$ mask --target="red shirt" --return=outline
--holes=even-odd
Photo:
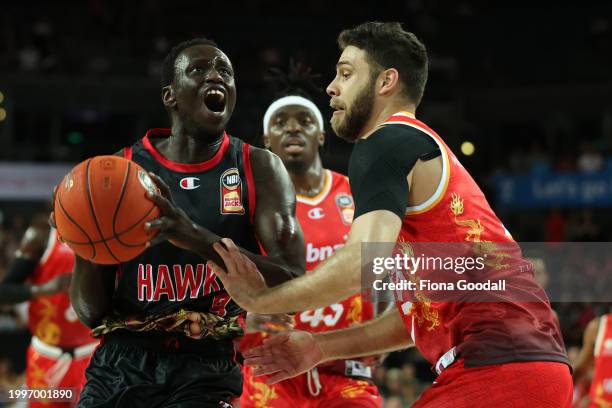
[[[67,292],[61,292],[54,295],[41,297],[31,300],[29,306],[29,327],[32,334],[47,344],[67,349],[74,348],[90,343],[94,341],[90,335],[90,329],[81,323],[71,305]],[[72,272],[75,260],[75,256],[68,246],[60,242],[57,238],[57,231],[50,229],[48,245],[38,265],[29,280],[33,284],[43,284],[60,275]]]
[[[324,170],[325,174],[324,188],[320,194],[312,198],[296,195],[296,215],[301,225],[306,246],[306,270],[310,271],[344,245],[348,235],[354,212],[354,204],[347,177],[329,170]],[[319,332],[348,327],[355,323],[373,318],[373,305],[369,302],[362,302],[361,295],[357,294],[343,301],[315,310],[300,312],[295,315],[295,325],[297,329],[313,332]],[[262,336],[266,337],[267,333],[247,333],[240,341],[240,350],[246,350],[260,343]]]
[[[594,351],[595,361],[595,365],[591,382],[591,387],[589,393],[590,402],[596,406],[610,406],[612,403],[612,314],[603,315],[600,321]]]
[[[518,292],[528,294],[533,301],[519,302],[509,299],[505,301],[467,302],[432,301],[427,291],[419,293],[414,303],[400,297],[397,303],[406,327],[416,346],[431,364],[435,364],[442,355],[453,347],[457,347],[458,354],[465,359],[465,366],[503,363],[513,361],[559,361],[569,365],[559,327],[543,289],[536,282],[532,270],[516,267],[521,259],[520,249],[491,208],[479,187],[440,137],[424,123],[400,112],[391,116],[385,123],[409,126],[432,138],[440,148],[443,165],[442,178],[433,196],[420,205],[406,208],[398,242],[399,246],[419,243],[465,243],[466,247],[481,244],[503,245],[505,253],[503,261],[506,265],[500,268],[487,268],[485,278],[493,280],[506,279],[518,288]],[[494,248],[490,255],[496,255]]]
[[[297,195],[296,215],[301,225],[306,245],[306,270],[311,271],[321,262],[330,257],[335,251],[343,246],[349,233],[354,211],[354,205],[347,177],[329,170],[325,170],[325,184],[321,193],[313,198]],[[360,295],[356,294],[340,302],[315,310],[311,310],[297,313],[295,317],[296,329],[318,332],[343,328],[373,318],[373,305],[369,302],[363,303]]]

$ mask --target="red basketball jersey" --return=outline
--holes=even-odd
[[[594,351],[595,363],[589,395],[591,405],[604,407],[612,405],[612,314],[603,315],[600,321]]]
[[[306,271],[312,271],[318,264],[331,256],[335,251],[343,246],[349,233],[354,211],[354,205],[350,190],[348,178],[338,173],[325,169],[325,182],[323,190],[318,196],[312,198],[297,195],[296,215],[302,227],[306,248]],[[297,329],[315,332],[344,328],[356,323],[371,319],[373,315],[373,305],[368,302],[362,302],[361,295],[354,295],[340,302],[322,308],[297,313],[295,317]]]
[[[68,294],[64,291],[54,295],[41,297],[31,300],[29,307],[29,326],[31,333],[45,343],[50,345],[68,349],[90,343],[94,340],[90,335],[90,329],[83,325],[72,308]],[[60,242],[57,238],[57,233],[55,229],[51,229],[49,234],[48,245],[39,263],[30,279],[31,284],[43,284],[60,275],[72,272],[75,260],[75,256],[68,246]]]
[[[491,250],[490,259],[496,259],[495,244],[501,244],[509,252],[503,255],[503,267],[486,269],[486,278],[492,280],[504,278],[513,279],[524,293],[530,293],[539,301],[518,303],[501,297],[499,302],[451,302],[433,301],[425,294],[417,292],[413,302],[398,298],[397,302],[407,330],[419,350],[431,364],[435,364],[442,355],[454,347],[465,360],[465,366],[502,363],[512,361],[558,361],[568,363],[557,319],[553,313],[545,293],[535,280],[532,270],[513,268],[521,257],[520,249],[490,207],[484,195],[473,179],[438,135],[425,124],[399,111],[391,116],[384,124],[409,126],[435,141],[440,150],[443,163],[442,178],[433,196],[419,205],[406,208],[398,243],[400,247],[414,243],[468,243],[466,247],[478,243]]]

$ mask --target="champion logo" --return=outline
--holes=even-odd
[[[200,179],[195,177],[188,177],[181,179],[179,184],[182,189],[189,190],[196,189],[201,186],[200,185],[199,183],[196,183],[200,181]]]
[[[323,218],[325,216],[322,208],[318,207],[317,207],[310,209],[308,212],[308,217],[315,220]]]

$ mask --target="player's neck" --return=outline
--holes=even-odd
[[[220,148],[224,135],[224,131],[217,135],[201,134],[189,131],[183,127],[175,125],[172,129],[171,135],[163,145],[157,147],[163,155],[170,160],[180,163],[184,163],[191,164],[204,162],[212,158]]]
[[[371,134],[383,123],[391,116],[396,113],[401,111],[401,112],[414,118],[416,109],[415,106],[401,101],[402,102],[390,103],[383,103],[379,109],[375,108],[371,117],[364,127],[366,129],[360,139],[366,139]]]
[[[317,156],[310,167],[305,172],[290,172],[289,174],[294,186],[297,195],[309,197],[313,197],[319,194],[323,190],[325,183],[325,173],[319,156]]]

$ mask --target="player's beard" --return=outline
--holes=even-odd
[[[370,80],[357,95],[354,100],[350,111],[344,110],[344,119],[336,124],[332,123],[332,127],[335,133],[341,138],[351,143],[356,142],[360,135],[373,110],[374,98],[374,91],[375,79],[371,78]]]

